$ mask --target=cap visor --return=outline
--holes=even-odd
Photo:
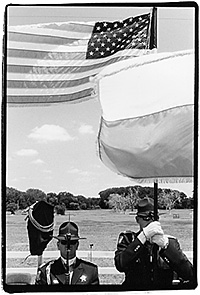
[[[146,211],[148,212],[139,212],[138,211],[137,216],[148,216],[151,211]]]
[[[53,238],[56,238],[58,240],[65,240],[67,239],[63,236],[53,236]],[[71,236],[70,240],[74,240],[87,239],[85,238],[75,237]]]

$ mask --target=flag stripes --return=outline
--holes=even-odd
[[[89,78],[94,76],[106,66],[122,60],[130,59],[151,52],[149,49],[139,49],[139,46],[134,48],[126,48],[108,56],[103,58],[93,59],[87,59],[88,43],[93,33],[94,23],[83,23],[69,22],[67,23],[55,23],[9,27],[7,35],[7,102],[13,105],[26,103],[31,105],[37,103],[43,103],[71,101],[79,100],[80,101],[87,99],[96,97],[95,85],[93,81]],[[145,19],[146,23],[142,28],[144,32],[145,26],[147,31],[150,21],[149,13],[140,17],[141,20]],[[148,35],[145,40],[148,44]],[[134,36],[134,42],[138,38]]]
[[[49,81],[45,81],[45,84],[47,88],[64,88],[77,86],[79,85],[88,83],[90,80],[90,76],[88,77],[86,77],[74,80],[63,80]],[[16,80],[9,80],[7,84],[8,88],[23,88],[24,86],[24,81]],[[26,86],[29,88],[43,88],[43,83],[40,82],[42,81],[35,81],[34,83],[31,81],[26,81]]]
[[[192,161],[193,153],[193,121],[194,105],[185,106],[174,108],[147,116],[114,122],[110,122],[102,119],[99,141],[99,155],[102,161],[115,172],[125,175],[131,178],[138,179],[153,178],[154,180],[158,178],[185,178],[193,176],[193,165]]]
[[[16,99],[16,95],[10,95],[9,97],[10,103],[21,105],[27,105],[28,102],[31,105],[37,105],[43,103],[48,104],[52,104],[62,102],[74,102],[85,101],[89,99],[91,99],[91,94],[93,90],[93,89],[89,88],[91,89],[86,89],[82,91],[71,93],[73,94],[55,95],[49,95],[43,96],[45,95],[36,95],[38,96],[32,95],[24,95],[20,97],[20,101]]]

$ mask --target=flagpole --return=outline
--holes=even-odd
[[[154,183],[154,220],[157,221],[158,219],[158,183],[156,180]]]
[[[157,8],[153,6],[151,14],[150,27],[149,33],[150,33],[148,48],[152,50],[155,48],[157,48]],[[153,281],[155,285],[157,281],[156,275],[157,277],[157,257],[159,248],[155,243],[153,246],[152,252],[153,251],[152,255],[153,271]],[[154,220],[157,221],[158,219],[158,182],[156,179],[154,182]]]
[[[152,252],[153,250],[152,264],[153,262],[153,281],[154,285],[158,284],[160,282],[157,282],[157,259],[159,247],[155,244],[153,246]],[[158,219],[158,184],[157,180],[155,181],[154,182],[154,221],[157,221]]]
[[[43,255],[38,255],[38,268],[42,265],[43,261]]]
[[[151,16],[150,27],[149,36],[150,34],[148,48],[152,50],[152,49],[157,48],[157,9],[158,8],[154,7],[152,9]]]

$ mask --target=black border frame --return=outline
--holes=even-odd
[[[195,25],[194,29],[195,33],[195,76],[194,115],[194,180],[193,184],[194,202],[193,238],[194,246],[193,263],[195,274],[194,273],[195,281],[190,285],[174,286],[168,289],[144,289],[142,288],[133,290],[121,285],[113,285],[83,286],[69,285],[67,291],[68,292],[93,292],[135,291],[167,290],[173,290],[196,289],[198,284],[197,279],[197,253],[198,213],[198,108],[199,86],[199,54],[198,50],[199,46],[199,8],[197,3],[193,1],[184,1],[182,2],[161,2],[123,3],[87,3],[53,4],[9,4],[5,6],[4,21],[3,52],[2,61],[2,70],[3,74],[2,79],[2,97],[1,112],[2,110],[1,119],[1,126],[2,130],[1,137],[1,163],[2,173],[1,177],[2,183],[2,196],[1,200],[2,212],[1,218],[2,226],[2,232],[1,236],[2,240],[2,279],[4,291],[10,293],[35,292],[65,292],[62,286],[43,286],[29,285],[25,286],[19,285],[9,285],[5,283],[6,272],[5,274],[6,265],[6,210],[4,210],[6,201],[5,199],[6,191],[6,144],[7,140],[6,131],[7,111],[6,98],[6,63],[7,57],[6,53],[7,35],[7,27],[8,7],[13,6],[22,6],[43,7],[41,6],[50,7],[54,6],[59,7],[106,7],[145,7],[153,7],[162,8],[164,7],[171,8],[175,7],[186,8],[194,7],[195,11]]]

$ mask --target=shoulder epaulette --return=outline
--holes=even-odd
[[[52,265],[50,264],[54,263],[55,260],[50,260],[50,261],[42,263],[38,268],[39,269],[41,269],[48,266],[48,265]]]

